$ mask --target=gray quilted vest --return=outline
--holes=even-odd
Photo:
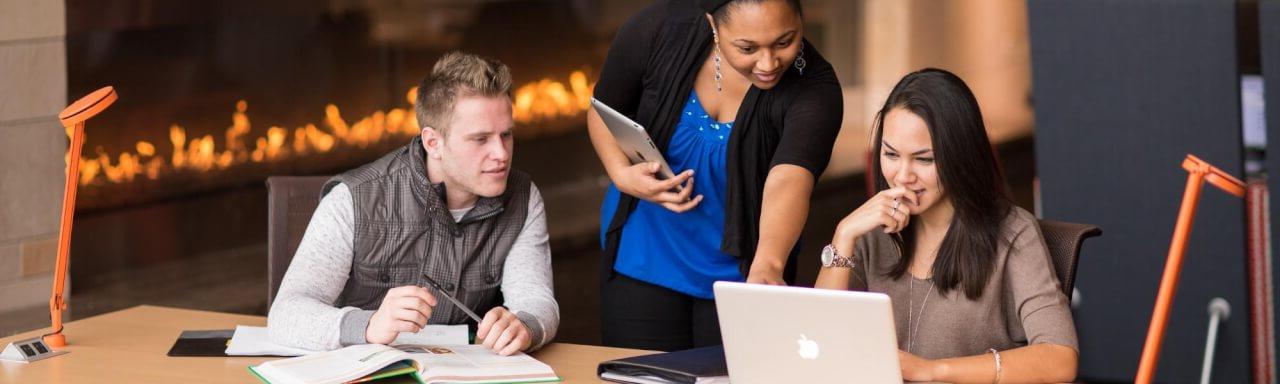
[[[333,186],[343,183],[350,189],[354,207],[353,262],[349,277],[336,305],[377,310],[389,288],[407,285],[428,286],[421,275],[426,274],[482,317],[489,309],[502,304],[500,287],[504,262],[526,220],[531,182],[526,174],[513,170],[509,173],[506,191],[499,197],[482,197],[460,221],[455,222],[446,205],[444,184],[431,184],[427,179],[425,150],[420,137],[375,161],[336,176],[326,182],[322,194],[327,194]],[[432,324],[461,324],[470,319],[432,288],[439,301],[429,320]]]

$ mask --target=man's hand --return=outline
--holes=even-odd
[[[476,339],[483,339],[482,345],[502,355],[507,356],[529,348],[532,342],[531,332],[513,313],[503,307],[495,307],[486,313],[483,319],[478,325]]]
[[[400,332],[416,332],[426,325],[434,307],[437,303],[436,298],[425,288],[417,286],[401,286],[389,290],[378,309],[372,316],[366,329],[365,338],[368,343],[389,344],[394,341]]]

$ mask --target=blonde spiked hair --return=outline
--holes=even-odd
[[[496,60],[454,50],[442,56],[434,65],[430,74],[419,83],[415,113],[421,128],[431,127],[443,136],[447,137],[454,106],[459,96],[479,96],[492,97],[502,95],[511,97],[511,77],[509,69],[506,65]]]

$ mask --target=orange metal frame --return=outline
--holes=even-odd
[[[50,301],[50,310],[53,332],[43,337],[44,342],[53,347],[62,347],[67,344],[63,329],[62,319],[63,311],[68,307],[64,292],[68,269],[69,253],[79,175],[79,165],[84,138],[85,121],[100,113],[116,101],[117,95],[113,87],[107,86],[84,97],[64,109],[59,115],[61,123],[72,130],[71,142],[68,151],[68,164],[60,223],[60,232],[54,279]]]
[[[1164,333],[1176,288],[1185,250],[1195,215],[1202,186],[1207,182],[1228,193],[1241,198],[1245,196],[1245,185],[1242,181],[1198,158],[1189,154],[1181,165],[1189,174],[1175,229],[1143,350],[1135,383],[1148,384],[1153,380]]]

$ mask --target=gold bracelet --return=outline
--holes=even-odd
[[[993,383],[998,384],[1002,381],[1002,360],[999,351],[993,348],[989,348],[988,352],[992,353],[994,357],[995,369],[995,379]]]

